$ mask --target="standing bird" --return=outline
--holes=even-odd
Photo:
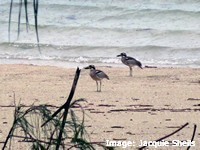
[[[101,92],[101,80],[105,78],[109,80],[108,74],[107,76],[103,71],[99,70],[96,70],[95,66],[93,65],[88,65],[90,66],[83,68],[86,69],[90,69],[90,75],[92,79],[96,81],[97,88],[97,92]],[[100,81],[100,90],[98,87],[98,81]]]
[[[142,66],[141,62],[137,60],[134,58],[127,56],[126,53],[122,53],[119,55],[117,55],[117,57],[121,57],[121,59],[122,63],[128,66],[129,66],[130,70],[130,76],[132,76],[132,68],[133,66],[137,66],[142,69],[143,69]]]

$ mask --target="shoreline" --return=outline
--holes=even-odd
[[[0,59],[0,65],[27,65],[44,66],[49,66],[63,68],[75,68],[79,67],[82,68],[91,64],[96,65],[94,66],[109,67],[115,67],[119,68],[124,67],[128,67],[126,66],[120,62],[121,63],[97,63],[79,62],[71,62],[67,61],[53,60],[45,60],[23,59]],[[179,64],[175,65],[171,64],[162,64],[148,63],[150,64],[143,63],[143,67],[148,66],[152,67],[165,68],[200,68],[200,65],[185,65]]]
[[[178,134],[170,138],[170,140],[190,140],[192,133],[194,123],[200,126],[198,121],[200,109],[199,105],[200,99],[199,91],[200,83],[200,68],[146,68],[142,69],[134,68],[133,73],[133,77],[128,77],[129,71],[128,67],[107,67],[97,66],[97,68],[108,74],[111,80],[103,80],[102,85],[102,92],[96,92],[96,84],[89,76],[89,70],[82,70],[81,75],[79,79],[77,88],[73,99],[85,98],[87,102],[82,104],[87,115],[85,122],[91,141],[120,140],[131,140],[138,143],[141,140],[155,140],[172,132],[187,122],[189,122],[189,126]],[[67,99],[75,73],[75,68],[63,68],[51,66],[19,65],[14,65],[0,65],[0,79],[1,83],[0,106],[6,106],[13,105],[13,92],[15,92],[16,103],[20,102],[25,105],[53,104],[60,107]],[[0,140],[4,140],[12,123],[13,112],[13,108],[0,107],[1,116],[0,121]],[[200,134],[196,133],[195,140],[200,139]],[[196,148],[200,147],[198,142]],[[16,149],[20,149],[19,147],[16,146]]]

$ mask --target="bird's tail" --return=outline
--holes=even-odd
[[[107,76],[106,74],[106,79],[110,80],[109,79],[108,74]]]
[[[144,69],[142,67],[142,63],[139,61],[137,61],[137,66],[142,69]]]

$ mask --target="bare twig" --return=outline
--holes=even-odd
[[[61,142],[63,132],[67,117],[68,111],[70,107],[70,104],[74,94],[76,88],[76,84],[77,85],[80,73],[81,70],[78,67],[76,71],[76,72],[72,86],[69,96],[65,104],[60,107],[51,117],[51,118],[46,121],[46,122],[41,125],[41,127],[42,127],[54,118],[57,114],[61,112],[62,109],[64,109],[63,118],[62,124],[58,138],[58,141],[56,145],[56,149],[58,150]]]
[[[175,131],[163,137],[156,140],[156,142],[160,141],[169,137],[173,135],[181,130],[186,127],[189,123],[184,124],[182,127],[181,127]],[[140,147],[139,150],[141,150],[149,146],[142,146],[144,147]]]
[[[81,70],[78,68],[77,68],[75,77],[73,83],[69,96],[66,103],[64,105],[64,110],[65,108],[63,119],[62,124],[59,135],[58,140],[56,147],[56,150],[59,150],[59,148],[61,141],[63,132],[67,117],[69,108],[70,108],[70,104],[74,94],[76,88],[76,84],[77,85],[80,73]]]
[[[193,141],[195,136],[197,125],[195,123],[193,133],[191,140],[191,143]],[[189,150],[191,146],[189,146],[188,145],[187,150]]]
[[[78,68],[77,67],[76,73],[73,84],[71,90],[70,94],[65,104],[60,107],[51,117],[50,119],[49,119],[40,126],[42,127],[54,118],[57,114],[61,112],[61,110],[66,108],[70,106],[71,98],[72,100],[75,91],[76,85],[77,84],[80,73],[80,69]]]

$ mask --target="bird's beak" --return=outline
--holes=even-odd
[[[122,54],[118,55],[116,56],[118,57],[122,56],[120,55]]]

